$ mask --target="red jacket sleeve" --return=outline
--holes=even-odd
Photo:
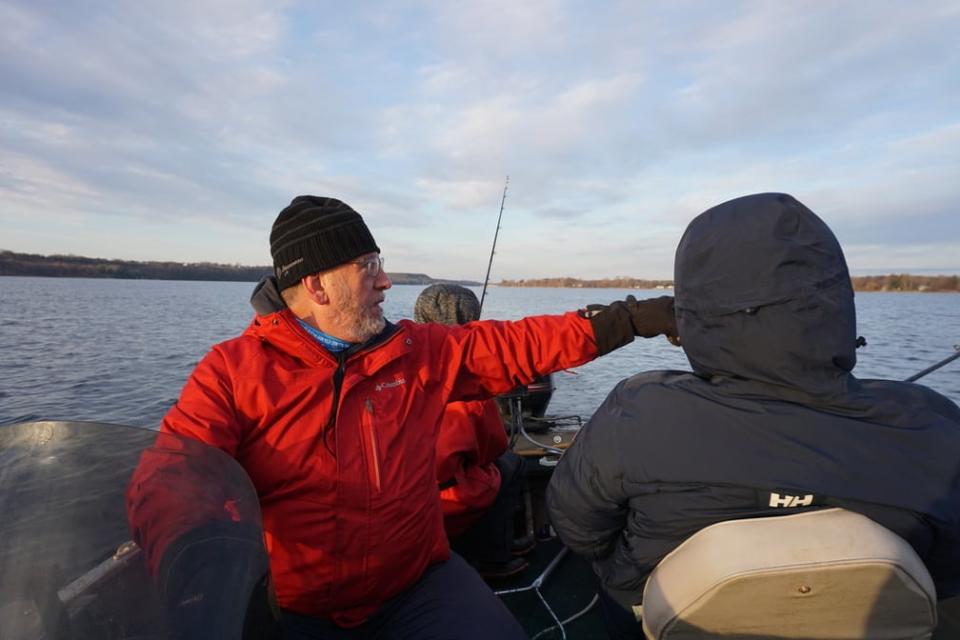
[[[507,436],[499,410],[495,401],[489,400],[477,403],[471,403],[477,412],[473,418],[477,442],[476,453],[477,465],[491,464],[506,451],[508,444]]]
[[[561,315],[535,316],[516,321],[477,321],[454,327],[432,325],[432,340],[439,340],[435,365],[444,374],[444,386],[450,391],[449,400],[472,400],[489,398],[529,383],[539,376],[559,370],[579,366],[595,358],[598,353],[591,322],[574,312]]]
[[[143,453],[127,491],[128,515],[134,539],[145,551],[148,568],[155,572],[165,551],[173,541],[189,531],[212,521],[232,520],[236,522],[254,517],[259,521],[259,508],[252,488],[245,494],[238,486],[248,487],[249,481],[234,461],[205,446],[209,445],[231,456],[235,456],[241,434],[241,425],[235,413],[227,366],[219,349],[215,347],[201,361],[190,376],[177,401],[162,420],[157,444]],[[242,474],[233,478],[230,473]]]
[[[466,530],[495,500],[501,481],[499,472],[494,462],[507,448],[507,437],[495,401],[456,402],[447,405],[441,425],[437,446],[437,471],[445,528],[449,536],[456,536]]]
[[[444,412],[437,441],[437,477],[439,484],[447,483],[459,471],[470,466],[484,466],[493,463],[506,449],[508,444],[504,427],[495,403],[492,399],[486,401],[456,402],[448,404]]]
[[[126,503],[129,522],[133,539],[144,551],[148,569],[155,573],[167,548],[177,539],[189,532],[212,522],[227,522],[260,524],[259,507],[255,491],[245,473],[236,462],[220,452],[196,441],[161,433],[152,447],[145,450],[127,488]]]
[[[190,376],[175,405],[168,411],[161,424],[161,431],[194,438],[221,450],[234,457],[242,437],[242,425],[235,412],[233,395],[226,363],[219,349],[215,347],[201,361]]]

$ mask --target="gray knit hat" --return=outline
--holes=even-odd
[[[362,255],[380,250],[360,214],[341,201],[333,198],[303,195],[295,197],[290,205],[282,210],[273,225],[270,236],[270,247],[278,287],[281,291],[299,283],[302,278],[343,264]]]
[[[472,291],[459,285],[443,284],[436,284],[428,287],[419,295],[416,301],[414,311],[414,319],[418,322],[437,322],[450,325],[455,324],[461,324],[479,319],[480,307],[478,299]]]

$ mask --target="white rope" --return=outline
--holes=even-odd
[[[585,608],[566,619],[559,622],[559,626],[565,638],[565,633],[563,627],[568,624],[588,613],[598,601],[599,594],[595,594],[591,601],[587,604]],[[537,640],[547,634],[558,628],[558,625],[553,625],[542,630],[533,635],[530,640]]]

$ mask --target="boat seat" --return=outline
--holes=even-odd
[[[861,639],[917,640],[930,638],[937,623],[935,587],[926,567],[906,541],[863,515],[834,508],[782,516],[728,521],[702,529],[665,557],[651,574],[644,590],[642,610],[643,628],[648,640],[669,640],[719,638]]]

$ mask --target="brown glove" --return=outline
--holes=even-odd
[[[599,355],[603,355],[629,343],[637,336],[651,338],[664,333],[673,344],[678,343],[673,297],[666,296],[638,301],[634,296],[630,295],[623,301],[617,301],[607,305],[589,305],[580,314],[590,319],[597,343]]]

